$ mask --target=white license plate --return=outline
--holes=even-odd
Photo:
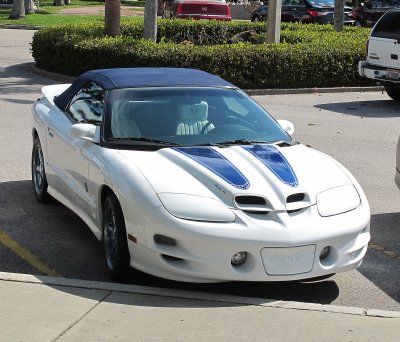
[[[315,252],[315,245],[307,245],[305,246],[283,248],[262,248],[261,253],[262,259],[266,273],[270,275],[292,275],[296,274],[307,273],[311,271],[313,267]]]
[[[387,69],[386,72],[386,77],[390,79],[394,79],[396,80],[400,78],[400,74],[398,70]]]

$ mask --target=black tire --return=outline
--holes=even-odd
[[[127,237],[124,218],[123,215],[122,210],[117,199],[113,194],[109,194],[105,199],[103,203],[103,243],[105,262],[109,276],[113,280],[125,280],[128,274],[130,267],[130,259],[127,241]]]
[[[396,101],[400,101],[400,85],[398,84],[392,84],[386,83],[388,84],[384,84],[385,89],[389,97]]]
[[[49,203],[51,200],[51,196],[47,193],[48,186],[45,169],[45,164],[41,145],[40,141],[37,136],[34,140],[33,144],[31,162],[31,167],[32,183],[35,197],[38,202],[43,203]]]
[[[256,14],[256,16],[255,14],[251,20],[253,22],[261,22],[262,20],[260,16]]]

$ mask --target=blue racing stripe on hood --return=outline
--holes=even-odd
[[[259,160],[279,179],[284,183],[290,186],[295,187],[299,186],[298,180],[292,168],[287,160],[283,155],[276,147],[269,145],[254,145],[250,146],[241,146],[246,150],[256,157]]]
[[[222,155],[210,147],[183,147],[181,148],[172,148],[175,150],[187,156],[193,160],[197,162],[233,186],[239,189],[247,190],[249,188],[250,184],[244,175],[227,159]]]

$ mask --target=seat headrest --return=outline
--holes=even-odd
[[[207,102],[203,101],[199,102],[201,103],[193,104],[183,104],[179,105],[179,108],[181,119],[186,120],[200,121],[204,121],[207,120],[208,114],[208,106]]]

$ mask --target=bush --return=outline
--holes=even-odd
[[[358,75],[357,66],[359,60],[365,58],[365,44],[368,37],[368,30],[360,28],[350,27],[339,33],[333,31],[332,26],[322,25],[282,24],[281,44],[264,44],[266,36],[266,23],[235,22],[225,23],[213,21],[158,20],[158,43],[142,40],[143,22],[123,24],[121,28],[121,36],[114,38],[104,36],[101,25],[69,26],[43,29],[35,33],[32,44],[32,53],[38,67],[51,71],[76,76],[85,71],[92,69],[120,67],[184,67],[201,69],[218,75],[242,88],[284,88],[354,86],[367,85],[372,83]],[[233,35],[253,29],[257,34],[254,43],[226,44]]]

